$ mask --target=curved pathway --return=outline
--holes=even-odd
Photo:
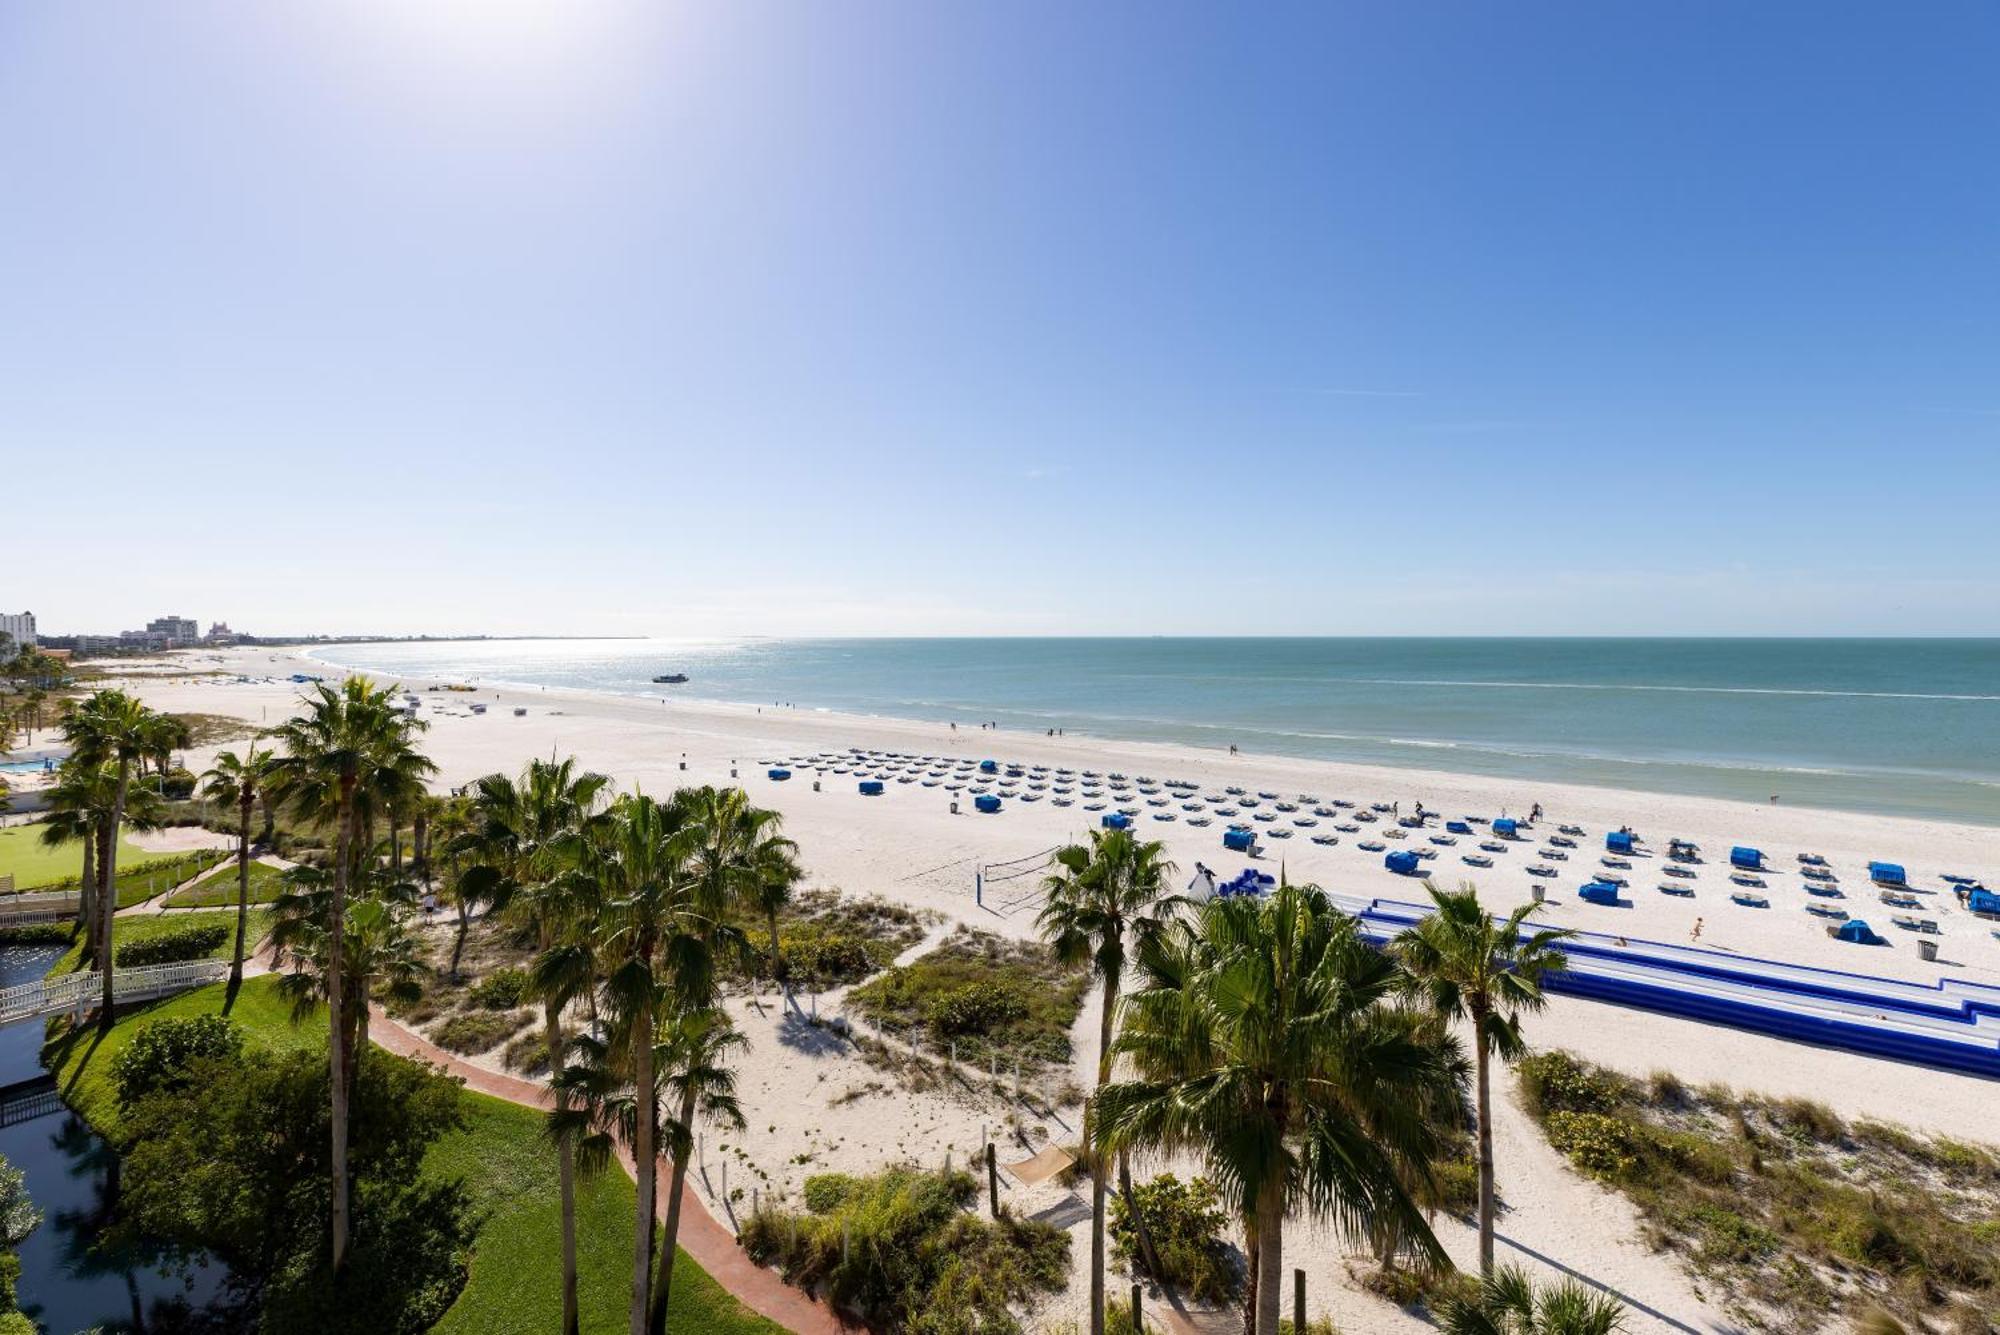
[[[699,1197],[684,1185],[678,1244],[713,1278],[749,1309],[800,1335],[841,1335],[845,1328],[827,1305],[784,1283],[775,1272],[753,1263],[740,1247],[734,1235],[715,1220]],[[371,1041],[388,1051],[428,1062],[463,1080],[468,1088],[517,1104],[544,1109],[551,1105],[547,1086],[477,1067],[440,1048],[387,1016],[379,1007],[372,1007],[369,1023]],[[629,1152],[620,1146],[619,1158],[629,1171],[633,1165]],[[668,1180],[669,1165],[662,1160],[659,1175],[663,1187]],[[666,1204],[664,1196],[657,1203],[657,1216],[664,1220]]]

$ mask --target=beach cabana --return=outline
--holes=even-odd
[[[1580,898],[1588,902],[1603,905],[1614,905],[1618,903],[1619,890],[1617,886],[1607,881],[1593,881],[1581,887],[1578,893]]]
[[[978,768],[982,773],[989,774],[994,774],[998,772],[998,763],[989,759],[980,761]]]
[[[1223,833],[1222,842],[1224,848],[1236,852],[1249,852],[1253,850],[1255,842],[1254,831],[1245,826],[1231,826]]]
[[[1498,818],[1493,821],[1490,828],[1494,835],[1507,838],[1518,837],[1518,822],[1511,818]]]
[[[1868,865],[1868,870],[1871,880],[1879,884],[1902,885],[1906,883],[1906,872],[1902,865],[1872,860]]]
[[[861,780],[858,785],[858,792],[864,796],[878,796],[884,794],[884,782],[880,780]]]
[[[1446,828],[1449,833],[1465,835],[1469,835],[1473,832],[1469,823],[1462,820],[1451,820],[1446,823]]]
[[[1865,920],[1857,919],[1850,919],[1831,929],[1831,934],[1841,941],[1857,944],[1870,945],[1881,944],[1882,938],[1875,934]]]
[[[792,775],[790,769],[779,767],[768,770],[768,778],[774,781],[788,781]]]
[[[1637,836],[1627,831],[1615,831],[1606,834],[1606,849],[1611,852],[1628,854],[1635,851]]]
[[[998,795],[990,794],[982,794],[974,798],[975,809],[980,812],[990,814],[1000,812],[1002,805],[1001,799]]]
[[[1750,870],[1762,870],[1764,862],[1764,856],[1760,850],[1746,846],[1733,846],[1730,853],[1730,866]]]
[[[1121,811],[1113,811],[1105,814],[1101,819],[1101,827],[1112,830],[1122,830],[1129,829],[1131,825],[1131,818]]]
[[[1384,865],[1387,870],[1400,875],[1417,875],[1421,865],[1421,860],[1416,852],[1409,850],[1396,850],[1385,855]]]
[[[1966,906],[1969,912],[1982,916],[2000,916],[2000,895],[1980,887],[1974,887],[1968,890],[1966,898]]]

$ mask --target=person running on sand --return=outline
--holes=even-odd
[[[1691,933],[1691,942],[1699,942],[1702,936],[1704,920],[1698,916],[1693,926]]]

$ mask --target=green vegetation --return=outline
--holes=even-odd
[[[468,1011],[448,1018],[431,1032],[430,1039],[445,1050],[468,1055],[485,1052],[518,1033],[529,1023],[530,1017],[524,1012],[476,1012]]]
[[[1873,1305],[1919,1327],[1948,1322],[1956,1329],[1986,1329],[2000,1314],[2000,1152],[1876,1123],[1844,1124],[1830,1109],[1805,1099],[1770,1100],[1717,1088],[1692,1091],[1669,1077],[1637,1082],[1559,1051],[1528,1057],[1519,1064],[1522,1100],[1552,1142],[1579,1170],[1622,1192],[1638,1206],[1650,1239],[1721,1290],[1732,1312],[1748,1324],[1773,1331],[1818,1326],[1832,1313],[1854,1315]]]
[[[522,1005],[526,994],[528,980],[525,972],[517,968],[502,968],[493,971],[482,978],[470,991],[469,998],[472,1004],[487,1010],[512,1010]]]
[[[1537,1287],[1522,1268],[1507,1266],[1488,1274],[1474,1290],[1454,1294],[1439,1304],[1439,1323],[1444,1335],[1611,1335],[1624,1329],[1624,1306],[1615,1298],[1572,1278]]]
[[[113,919],[114,960],[129,946],[175,934],[192,927],[219,927],[225,930],[225,937],[204,955],[208,958],[226,958],[231,952],[236,919],[233,911],[205,911],[191,913],[123,915]],[[269,929],[271,918],[269,909],[253,909],[249,915],[248,940],[253,946]],[[81,966],[82,943],[78,938],[50,972],[70,972]]]
[[[231,1061],[242,1055],[243,1035],[231,1020],[217,1014],[162,1018],[139,1029],[129,1044],[114,1056],[110,1065],[115,1092],[122,1109],[153,1093],[185,1089],[188,1072],[195,1062],[207,1060]]]
[[[186,747],[201,748],[255,737],[260,733],[257,725],[248,720],[232,716],[201,713],[177,713],[168,715],[186,730]]]
[[[1065,1063],[1071,1055],[1069,1035],[1090,980],[1082,969],[1058,963],[1046,948],[1032,943],[1007,941],[993,935],[961,926],[934,950],[903,967],[895,968],[848,993],[849,1004],[884,1030],[942,1052],[956,1039],[962,1058],[978,1063],[991,1045],[1007,1059],[1020,1058],[1024,1064]]]
[[[50,847],[41,843],[42,825],[37,823],[0,829],[0,875],[12,874],[16,891],[63,889],[75,889],[79,882],[82,853],[80,842]],[[118,859],[121,881],[127,870],[135,872],[178,859],[185,855],[162,852],[149,852],[128,841],[120,841]]]
[[[887,967],[900,953],[923,938],[925,915],[878,897],[848,898],[833,890],[817,890],[796,895],[780,909],[780,967],[791,986],[819,991],[856,982]],[[766,982],[772,973],[763,924],[755,914],[739,908],[733,918],[751,938],[754,950],[746,964],[751,976]]]
[[[76,928],[74,922],[62,922],[33,924],[0,928],[0,946],[13,945],[69,945],[75,936]]]
[[[189,924],[183,922],[169,930],[153,934],[145,938],[116,944],[113,957],[118,968],[134,968],[203,959],[212,955],[227,943],[233,934],[233,925],[218,923]]]
[[[433,1144],[424,1164],[425,1176],[462,1181],[481,1224],[466,1288],[434,1330],[434,1335],[537,1335],[560,1330],[560,1225],[555,1157],[543,1133],[543,1117],[534,1111],[470,1092],[462,1100],[466,1124]],[[580,1320],[585,1333],[623,1331],[630,1297],[634,1187],[626,1174],[614,1168],[580,1178],[576,1195]],[[684,1252],[677,1252],[669,1308],[670,1329],[690,1335],[778,1335],[780,1328],[744,1308]]]
[[[26,1191],[24,1175],[4,1158],[0,1156],[0,1335],[37,1335],[41,1328],[18,1309],[17,1281],[20,1273],[20,1262],[16,1249],[41,1222],[41,1213],[33,1204]]]
[[[541,1113],[476,1094],[460,1095],[461,1124],[431,1141],[422,1159],[421,1178],[428,1183],[461,1183],[476,1226],[465,1285],[433,1330],[448,1335],[533,1335],[559,1328],[559,1233],[555,1157],[545,1138]],[[43,1054],[74,1108],[111,1140],[127,1139],[113,1070],[146,1030],[162,1022],[218,1018],[224,989],[219,983],[122,1016],[109,1034],[69,1030],[62,1024]],[[580,1306],[584,1332],[622,1332],[630,1291],[633,1188],[630,1179],[614,1168],[581,1181],[578,1192]],[[328,1023],[322,1010],[294,1026],[289,1001],[279,994],[275,976],[246,979],[229,1019],[246,1047],[275,1055],[309,1052],[323,1068]],[[676,1258],[670,1313],[674,1330],[699,1335],[777,1335],[778,1327],[747,1311],[682,1252]]]
[[[233,856],[229,856],[226,866],[206,878],[171,893],[164,902],[166,907],[175,909],[227,907],[237,903],[239,888],[238,870]],[[250,868],[249,901],[253,905],[271,903],[282,892],[284,869],[275,864],[254,859]]]
[[[977,1180],[963,1172],[935,1173],[898,1168],[867,1178],[808,1179],[807,1198],[823,1207],[803,1214],[764,1208],[747,1220],[739,1240],[753,1260],[778,1266],[789,1283],[827,1294],[837,1306],[857,1311],[873,1326],[923,1331],[1012,1332],[1020,1329],[1009,1308],[1063,1287],[1069,1273],[1068,1236],[1048,1224],[1006,1217],[991,1221],[965,1210],[980,1194]]]
[[[1214,1185],[1198,1175],[1185,1183],[1169,1172],[1134,1187],[1132,1194],[1161,1268],[1157,1275],[1146,1265],[1131,1212],[1122,1195],[1111,1197],[1110,1229],[1118,1257],[1136,1274],[1147,1274],[1205,1302],[1219,1304],[1233,1300],[1241,1290],[1242,1276],[1224,1236],[1230,1222]]]

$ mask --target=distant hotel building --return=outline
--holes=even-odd
[[[174,615],[168,615],[148,623],[145,634],[162,637],[170,643],[189,644],[196,642],[200,637],[199,625],[195,620]]]
[[[32,611],[18,614],[0,614],[0,659],[10,659],[22,649],[35,647],[37,643],[36,619]]]

